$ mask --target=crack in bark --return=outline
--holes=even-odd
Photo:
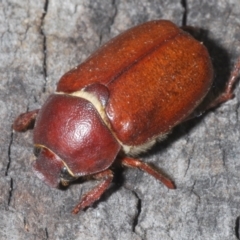
[[[117,13],[117,7],[116,0],[112,0],[111,4],[112,4],[114,11],[112,16],[109,16],[109,23],[107,25],[107,29],[109,33],[111,32],[111,28],[115,21],[115,20]],[[100,32],[99,37],[99,46],[103,45],[102,44],[103,34],[104,30],[103,32],[104,27]]]
[[[187,160],[187,165],[184,176],[185,178],[190,167],[192,158],[193,152],[195,148],[195,143],[192,148],[190,154],[189,152],[189,156]]]
[[[28,232],[29,232],[29,225],[28,225],[26,217],[25,216],[23,220],[24,226],[24,230]]]
[[[13,180],[11,177],[10,182],[10,187],[9,192],[8,203],[8,207],[9,207],[11,202],[13,190]]]
[[[46,227],[45,229],[46,239],[49,239],[48,229]]]
[[[114,24],[116,16],[117,16],[118,11],[116,10],[118,10],[116,0],[112,0],[112,5],[114,9],[114,13],[110,19],[110,25],[109,30],[113,24]]]
[[[181,0],[181,4],[184,10],[183,15],[182,22],[182,26],[186,26],[187,24],[187,15],[188,11],[187,6],[187,0]]]
[[[48,10],[48,6],[49,0],[46,0],[44,6],[44,11],[41,18],[41,24],[40,29],[41,27],[40,34],[42,35],[43,39],[43,69],[44,82],[43,91],[44,92],[46,91],[47,75],[47,65],[46,60],[47,62],[47,51],[46,36],[43,29],[44,21],[46,15]]]
[[[8,172],[11,164],[11,149],[13,141],[13,129],[11,132],[9,145],[8,148],[8,162],[5,173],[5,176],[8,176]]]
[[[132,191],[134,195],[135,195],[138,200],[137,205],[137,213],[134,218],[133,221],[133,232],[135,232],[136,227],[138,224],[138,220],[141,213],[142,203],[141,199],[135,191]]]
[[[239,229],[240,223],[240,217],[239,215],[236,219],[235,226],[235,234],[238,240],[239,238],[240,240],[240,233]]]

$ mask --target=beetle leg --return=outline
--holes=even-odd
[[[90,206],[91,205],[98,200],[109,186],[111,183],[113,178],[113,174],[111,170],[108,169],[104,171],[93,175],[93,178],[97,180],[105,179],[102,182],[94,188],[88,192],[83,196],[78,204],[72,211],[72,213],[76,214],[83,209]]]
[[[220,96],[215,99],[207,108],[206,110],[213,108],[233,98],[234,97],[233,88],[240,75],[240,58],[239,58],[234,66],[233,71],[232,71],[230,76],[227,82],[224,92],[220,94]]]
[[[146,163],[143,162],[137,159],[127,157],[123,158],[121,164],[127,167],[137,168],[141,169],[141,170],[146,172],[151,175],[155,178],[160,181],[166,186],[170,189],[174,189],[176,188],[174,182],[169,179],[161,174],[161,173],[157,171],[152,167]]]
[[[238,79],[240,75],[240,58],[239,58],[234,66],[233,70],[226,84],[225,90],[214,100],[209,104],[205,104],[201,105],[195,110],[186,118],[182,121],[187,121],[192,119],[203,114],[205,112],[212,109],[229,100],[233,98],[234,98],[233,88]]]
[[[13,124],[13,128],[15,131],[22,132],[27,130],[33,127],[35,120],[40,109],[37,109],[26,113],[20,114],[14,122]]]

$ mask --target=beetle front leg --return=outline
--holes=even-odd
[[[141,169],[141,170],[146,172],[151,175],[155,178],[160,181],[166,186],[170,189],[174,189],[176,188],[174,183],[171,180],[164,176],[159,172],[149,165],[148,164],[141,161],[137,159],[126,157],[121,160],[122,165],[128,167],[137,168]]]
[[[22,132],[27,130],[31,128],[34,124],[35,120],[40,109],[37,109],[26,113],[20,114],[14,122],[12,127],[13,127],[14,130],[18,132]]]
[[[104,171],[96,174],[92,176],[94,179],[98,180],[105,179],[102,182],[90,191],[85,194],[82,198],[78,204],[72,211],[73,214],[76,214],[83,209],[90,206],[91,205],[99,199],[109,186],[111,183],[113,178],[113,174],[111,170],[108,169]]]

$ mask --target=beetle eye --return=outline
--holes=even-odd
[[[38,157],[41,151],[41,148],[39,147],[34,147],[33,154],[34,152],[35,157]]]

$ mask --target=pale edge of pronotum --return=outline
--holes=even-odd
[[[128,155],[135,156],[150,149],[157,141],[161,141],[165,138],[167,134],[162,134],[159,136],[155,137],[149,141],[141,145],[133,146],[123,144],[117,137],[115,133],[112,129],[107,116],[105,112],[105,108],[104,107],[94,94],[87,92],[83,91],[85,89],[78,91],[68,94],[69,93],[59,92],[55,92],[55,94],[57,94],[68,95],[77,97],[82,98],[92,103],[101,117],[103,121],[116,139],[122,147],[123,151]]]

